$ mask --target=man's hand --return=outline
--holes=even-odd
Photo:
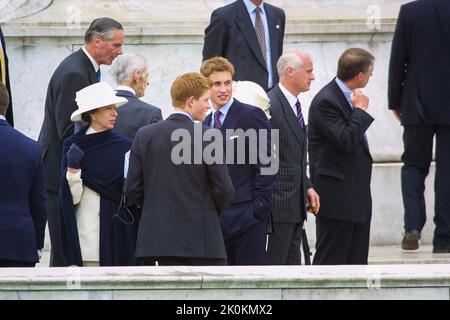
[[[67,153],[68,168],[76,169],[76,170],[80,169],[80,162],[84,155],[84,152],[79,148],[77,144],[73,143],[72,144]]]
[[[395,119],[396,118],[399,122],[401,119],[401,113],[400,108],[396,108],[392,109]]]
[[[312,188],[310,188],[307,190],[306,201],[308,210],[315,215],[317,215],[319,211],[320,207],[320,200],[319,196],[316,191]]]
[[[361,90],[357,89],[355,89],[350,96],[350,100],[354,108],[358,108],[363,110],[367,110],[368,108],[369,103],[369,99]]]

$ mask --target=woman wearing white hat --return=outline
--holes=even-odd
[[[136,224],[132,216],[121,204],[124,175],[124,157],[131,147],[132,141],[112,131],[117,117],[116,109],[127,102],[126,98],[116,96],[114,91],[108,83],[101,82],[89,86],[77,92],[76,97],[78,108],[71,116],[72,121],[82,121],[88,124],[85,128],[66,140],[63,145],[62,174],[60,195],[61,211],[61,242],[65,265],[94,266],[135,265],[134,255],[136,235]],[[128,219],[129,223],[124,223],[124,219]]]

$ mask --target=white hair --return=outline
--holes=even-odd
[[[283,54],[279,59],[277,63],[277,71],[280,79],[281,78],[282,78],[289,67],[295,70],[299,68],[303,65],[303,61],[302,56],[308,56],[308,55],[297,50],[293,50],[295,51],[289,51]]]
[[[114,60],[110,70],[111,75],[118,84],[125,82],[131,79],[136,71],[140,71],[147,68],[147,60],[142,56],[138,54],[128,53],[119,56]]]

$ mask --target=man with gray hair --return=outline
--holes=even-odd
[[[126,136],[131,139],[135,137],[137,130],[147,125],[158,122],[162,120],[162,115],[160,109],[139,99],[144,96],[146,87],[148,86],[148,78],[149,74],[148,70],[147,61],[144,57],[138,54],[129,53],[122,55],[115,60],[110,71],[112,76],[118,84],[116,91],[118,96],[126,98],[129,102],[117,110],[118,115],[114,129],[117,133]]]
[[[45,115],[39,138],[44,164],[44,170],[46,177],[46,187],[48,194],[48,220],[51,244],[50,266],[63,266],[60,244],[59,205],[60,166],[61,162],[63,141],[74,133],[74,124],[70,120],[70,116],[77,108],[75,97],[76,92],[92,84],[100,81],[100,65],[105,64],[110,65],[116,57],[122,53],[122,47],[124,43],[124,33],[122,25],[114,19],[105,17],[93,20],[85,34],[85,43],[82,48],[66,57],[57,68],[51,77],[48,87],[45,105]]]
[[[316,214],[320,206],[319,197],[313,188],[311,182],[306,173],[306,127],[298,97],[300,93],[308,91],[311,83],[314,79],[313,68],[313,62],[308,54],[295,50],[283,54],[278,61],[277,68],[280,81],[268,94],[270,101],[271,121],[272,129],[279,129],[279,153],[280,169],[278,173],[278,184],[273,194],[273,204],[272,215],[273,229],[268,242],[268,258],[270,264],[279,265],[296,265],[301,264],[301,257],[300,248],[303,234],[304,244],[307,244],[304,231],[303,224],[307,215],[307,207]],[[305,254],[305,263],[309,264],[309,248]]]

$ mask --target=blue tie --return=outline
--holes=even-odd
[[[301,105],[298,99],[297,100],[297,101],[295,105],[297,110],[297,119],[300,124],[302,128],[305,128],[305,125],[301,109]]]
[[[220,119],[221,114],[220,110],[216,110],[218,111],[215,111],[214,116],[214,128],[218,128],[219,129],[221,128],[221,124]]]
[[[101,78],[101,72],[100,67],[96,73],[96,76],[97,82],[100,82]]]

